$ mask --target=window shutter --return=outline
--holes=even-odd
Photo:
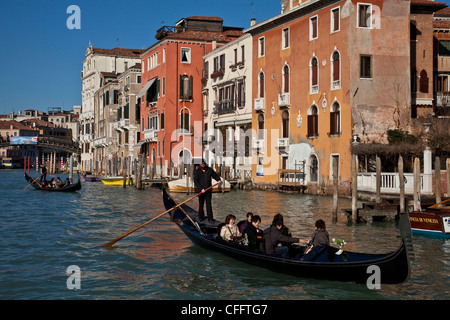
[[[183,77],[184,76],[180,75],[180,92],[179,94],[181,99],[183,96],[183,91],[184,93],[183,86]]]
[[[334,112],[330,112],[330,134],[336,134],[336,113]]]
[[[156,84],[156,95],[155,95],[157,99],[160,95],[160,79],[157,79]]]
[[[317,71],[318,71],[317,66],[317,62],[316,64],[312,66],[312,84],[313,86],[317,85],[318,80]],[[316,61],[315,59],[314,61]]]
[[[308,137],[312,137],[313,135],[314,130],[313,129],[313,122],[314,120],[313,115],[308,115],[307,118],[308,125],[307,128],[307,132],[308,130],[307,135]]]
[[[336,51],[333,55],[333,81],[335,81],[339,80],[340,68],[340,58],[338,53]]]
[[[192,74],[189,78],[189,89],[188,94],[190,99],[191,98],[192,100],[193,94],[193,79]]]

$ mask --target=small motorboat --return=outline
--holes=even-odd
[[[101,181],[102,181],[104,185],[109,186],[123,186],[124,177],[122,176],[117,176],[115,177],[101,177]],[[134,179],[132,178],[130,178],[130,184],[133,185],[134,183]],[[128,186],[128,178],[126,178],[126,182]]]
[[[185,193],[188,191],[186,186],[186,178],[180,178],[182,179],[173,180],[168,182],[168,188],[170,192],[181,192]],[[194,183],[192,179],[190,179],[189,182],[189,186],[190,190],[189,191],[196,192],[196,187],[195,189]],[[222,192],[222,184],[221,184],[214,187],[213,186],[212,192]],[[227,192],[231,190],[231,185],[226,179],[225,181],[225,190],[223,191]]]
[[[85,175],[84,178],[85,181],[93,181],[93,182],[97,181],[101,181],[101,178],[98,176],[89,175]]]
[[[433,205],[423,210],[412,211],[408,213],[411,226],[412,234],[422,234],[441,237],[450,238],[450,198],[439,203]]]

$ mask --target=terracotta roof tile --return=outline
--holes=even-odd
[[[146,50],[142,49],[133,49],[121,48],[115,47],[117,48],[110,49],[96,48],[92,48],[94,54],[105,55],[111,55],[115,56],[128,57],[139,58],[141,53]]]
[[[448,6],[445,3],[436,1],[428,0],[410,0],[412,6],[413,5],[418,5],[435,6],[440,6],[444,7]]]

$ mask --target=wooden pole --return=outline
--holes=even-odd
[[[436,203],[438,203],[442,202],[441,193],[441,183],[440,164],[440,157],[436,156],[435,159],[435,191]]]
[[[351,158],[351,167],[352,187],[352,223],[356,223],[358,218],[357,205],[357,173],[356,160],[356,156],[354,153]]]
[[[447,158],[446,161],[446,183],[447,197],[449,197],[450,195],[450,158]]]
[[[223,161],[222,170],[222,176],[224,181],[222,185],[222,193],[226,192],[225,191],[225,160]]]
[[[338,203],[338,158],[336,157],[332,157],[333,178],[333,204],[332,215],[333,221],[337,221]]]
[[[376,159],[376,201],[377,203],[381,202],[381,162],[380,158],[377,154]]]
[[[416,157],[415,156],[414,163],[414,188],[413,192],[414,202],[414,209],[415,211],[420,209],[420,159]]]
[[[399,180],[400,194],[400,213],[404,213],[405,211],[405,191],[404,184],[405,186],[404,173],[404,165],[402,156],[400,154],[398,161]]]
[[[123,158],[122,162],[122,166],[123,182],[123,188],[126,188],[127,173],[126,170],[127,163],[126,158]]]
[[[190,169],[190,165],[187,164],[186,167],[186,173],[185,177],[186,181],[186,185],[187,195],[189,195],[190,190],[189,185],[189,181]]]

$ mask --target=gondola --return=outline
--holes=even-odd
[[[193,243],[207,249],[222,253],[236,259],[275,271],[300,277],[351,282],[362,283],[368,283],[369,277],[378,272],[380,283],[391,284],[404,282],[409,276],[409,262],[404,238],[398,250],[385,254],[373,254],[344,251],[341,255],[336,255],[338,249],[331,246],[324,250],[313,261],[301,261],[298,257],[286,259],[248,251],[246,246],[225,242],[217,233],[217,223],[202,223],[198,221],[198,212],[185,204],[179,207],[169,211],[170,219],[179,226],[179,227]],[[167,210],[177,206],[176,202],[167,191],[163,188],[163,201]],[[293,252],[303,252],[304,247],[294,245]]]
[[[53,192],[73,192],[81,189],[81,183],[79,175],[78,177],[78,182],[76,183],[70,184],[65,186],[61,188],[43,187],[41,185],[39,179],[34,179],[26,174],[25,172],[25,178],[28,182],[30,184],[36,189],[39,190]]]

